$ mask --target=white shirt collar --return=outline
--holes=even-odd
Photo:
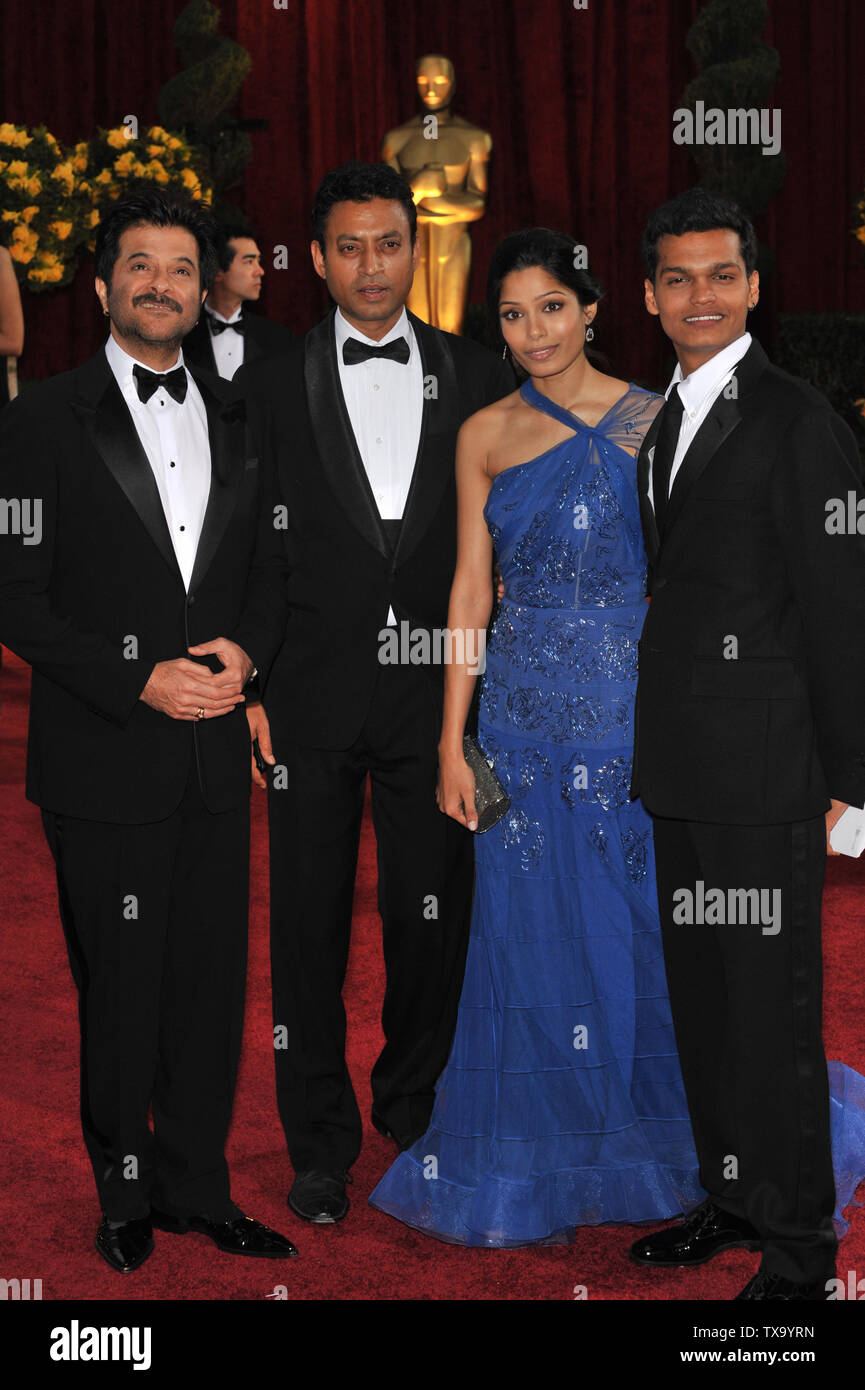
[[[343,343],[349,338],[353,337],[372,346],[379,346],[390,342],[399,337],[404,337],[409,346],[410,354],[413,349],[413,336],[405,307],[397,321],[384,337],[378,340],[373,339],[362,333],[349,323],[343,314],[341,308],[337,307],[334,319],[335,333],[337,349],[340,356]]]
[[[121,388],[131,389],[135,402],[139,402],[137,384],[133,375],[133,367],[138,364],[147,371],[155,370],[134,358],[122,348],[112,334],[106,342],[105,351],[110,366]],[[183,358],[182,348],[178,348],[178,359],[170,366],[162,370],[166,372],[185,366]]]
[[[213,317],[222,322],[231,324],[241,317],[243,309],[243,303],[237,308],[230,318],[226,318],[223,314],[211,306],[205,300],[204,307],[205,311]]]
[[[717,391],[724,380],[749,349],[752,340],[750,333],[746,332],[685,377],[682,374],[681,367],[678,363],[665,395],[668,399],[674,385],[679,385],[679,394],[686,412],[693,414],[697,412],[712,393]]]

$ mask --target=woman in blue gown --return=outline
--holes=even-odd
[[[419,1230],[457,1244],[498,1247],[569,1241],[577,1226],[652,1221],[686,1212],[704,1200],[673,1033],[658,917],[650,817],[629,795],[638,641],[645,613],[646,572],[636,485],[636,453],[663,398],[597,371],[583,350],[602,291],[586,270],[575,269],[574,243],[560,234],[538,229],[507,238],[494,254],[489,277],[490,306],[515,357],[529,375],[520,390],[465,422],[458,443],[459,549],[448,627],[485,629],[492,605],[491,562],[493,546],[505,591],[489,640],[478,722],[479,743],[512,800],[504,819],[476,840],[476,885],[469,950],[454,1042],[427,1133],[398,1157],[370,1197],[371,1204]],[[838,1232],[847,1228],[840,1214],[865,1170],[865,1081],[847,1067],[830,1064]],[[447,670],[438,804],[470,827],[474,783],[460,750],[474,679],[465,666]]]

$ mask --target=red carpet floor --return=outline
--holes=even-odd
[[[0,1116],[2,1131],[0,1278],[42,1279],[42,1299],[262,1300],[283,1284],[290,1300],[571,1300],[579,1284],[591,1300],[730,1299],[756,1268],[759,1256],[731,1251],[697,1271],[647,1272],[628,1263],[626,1250],[639,1231],[622,1227],[581,1229],[573,1246],[511,1251],[461,1249],[424,1237],[369,1207],[365,1199],[396,1153],[393,1145],[370,1128],[353,1174],[352,1209],[343,1224],[323,1229],[308,1227],[287,1210],[285,1199],[291,1175],[274,1098],[267,936],[266,832],[263,794],[254,796],[253,885],[245,1040],[229,1147],[234,1199],[245,1211],[291,1236],[301,1258],[283,1262],[245,1260],[219,1254],[205,1237],[156,1234],[156,1251],[140,1270],[128,1276],[115,1275],[92,1246],[100,1212],[78,1125],[77,1006],[57,914],[53,872],[37,809],[24,799],[23,781],[29,671],[5,652],[0,685],[0,908],[3,946],[2,991],[4,1024],[0,1046]],[[835,861],[829,863],[824,919],[826,967],[825,1037],[828,1055],[865,1072],[865,862]],[[349,1020],[349,1059],[363,1113],[369,1116],[369,1070],[380,1046],[381,958],[375,900],[374,840],[366,818],[356,894],[353,948],[345,993]],[[865,1209],[848,1208],[851,1230],[840,1250],[839,1275],[851,1268],[865,1274]]]

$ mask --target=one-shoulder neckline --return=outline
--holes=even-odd
[[[628,390],[609,409],[596,426],[589,426],[579,417],[557,406],[568,419],[560,421],[564,423],[575,422],[573,426],[575,436],[585,432],[596,433],[603,422],[632,392],[652,396],[653,392],[629,382]],[[497,483],[506,475],[523,469],[539,462],[571,441],[567,438],[551,446],[539,454],[519,463],[510,465],[498,471],[491,480],[490,494]],[[529,386],[542,401],[549,405],[553,405],[534,388],[529,378],[520,388],[521,397],[525,387]],[[635,460],[637,456],[615,444],[612,440],[606,441],[614,448],[618,448],[630,458]],[[541,413],[553,413],[544,411],[539,407],[531,407],[541,409]]]

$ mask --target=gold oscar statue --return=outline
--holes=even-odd
[[[403,175],[411,185],[418,213],[419,264],[407,303],[410,310],[429,324],[457,334],[461,332],[471,261],[471,245],[466,224],[483,217],[486,204],[488,164],[492,143],[490,135],[449,110],[456,84],[452,62],[442,55],[429,54],[417,61],[417,90],[425,111],[386,134],[382,146],[382,159]]]

